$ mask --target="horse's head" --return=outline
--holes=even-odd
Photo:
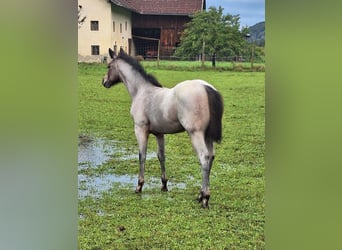
[[[109,88],[117,83],[121,82],[119,75],[119,72],[117,62],[117,56],[113,50],[109,48],[109,54],[112,60],[111,61],[108,65],[108,71],[106,75],[104,77],[102,83],[104,87]]]

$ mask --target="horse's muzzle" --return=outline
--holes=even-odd
[[[113,85],[107,80],[103,79],[102,83],[104,87],[109,88]]]

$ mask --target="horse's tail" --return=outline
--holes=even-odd
[[[205,132],[205,140],[208,142],[215,142],[220,143],[222,139],[222,125],[223,105],[223,101],[222,97],[218,91],[207,85],[203,86],[205,87],[208,97],[209,108],[210,116],[210,120],[207,128]]]

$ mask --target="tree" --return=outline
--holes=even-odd
[[[78,28],[81,28],[83,23],[85,22],[86,18],[86,16],[83,16],[83,18],[81,13],[82,7],[82,5],[78,5]]]
[[[211,6],[207,11],[203,11],[195,14],[190,22],[186,26],[181,38],[180,46],[176,51],[176,56],[183,57],[195,57],[202,53],[203,45],[205,45],[205,54],[212,56],[215,52],[218,58],[219,57],[241,55],[246,46],[245,34],[249,31],[247,29],[243,29],[240,31],[239,15],[223,15],[223,9],[221,6],[217,9]]]

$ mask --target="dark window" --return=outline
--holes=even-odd
[[[97,21],[92,21],[90,22],[91,26],[92,27],[90,27],[92,31],[98,31],[99,29],[99,22]]]
[[[122,33],[122,23],[120,23],[120,33]]]
[[[128,24],[126,20],[125,25],[125,31],[127,31],[127,28]]]
[[[115,32],[115,21],[113,21],[113,32]]]
[[[100,53],[100,47],[97,45],[92,45],[91,48],[91,54],[94,55],[99,55]]]

